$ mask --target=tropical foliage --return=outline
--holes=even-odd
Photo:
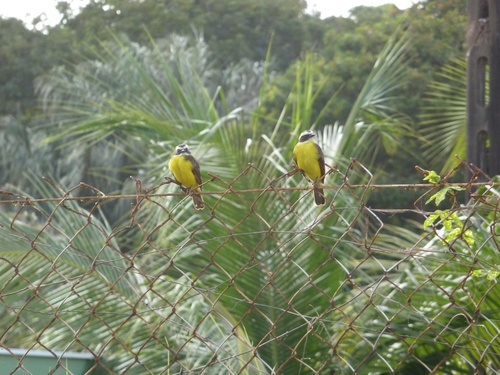
[[[175,306],[174,321],[196,305],[195,313],[190,313],[191,321],[181,323],[187,327],[198,327],[197,337],[211,337],[225,347],[218,350],[242,359],[246,350],[257,351],[252,366],[269,371],[273,369],[296,373],[304,366],[314,368],[327,365],[330,354],[324,338],[312,336],[303,341],[308,331],[307,317],[325,314],[338,293],[343,275],[340,265],[363,255],[362,248],[338,241],[320,246],[309,239],[336,232],[341,239],[347,224],[356,220],[356,210],[343,210],[341,215],[322,214],[308,204],[299,190],[280,195],[259,193],[205,198],[217,216],[206,210],[199,216],[193,216],[189,206],[180,206],[176,196],[143,201],[134,217],[141,227],[112,231],[106,220],[106,207],[94,213],[102,219],[102,223],[85,224],[89,214],[72,202],[72,217],[64,217],[57,205],[41,208],[37,214],[43,217],[59,216],[51,225],[62,236],[38,237],[43,246],[32,249],[26,241],[10,251],[17,260],[35,252],[26,265],[37,264],[41,254],[48,268],[52,261],[70,266],[55,273],[54,278],[78,279],[78,295],[70,295],[75,286],[61,284],[60,289],[51,289],[43,299],[48,306],[58,306],[72,297],[89,306],[98,305],[97,316],[105,316],[107,311],[124,311],[106,323],[106,329],[97,329],[103,320],[85,322],[82,316],[68,317],[68,321],[85,326],[78,341],[94,352],[111,333],[113,343],[125,345],[124,352],[112,344],[108,360],[115,372],[139,366],[122,360],[127,353],[153,344],[149,350],[141,349],[141,363],[154,370],[165,366],[164,350],[180,340],[177,329],[169,333],[170,315],[140,315],[137,319],[150,321],[155,336],[166,337],[162,343],[148,341],[152,332],[127,315],[127,310],[142,301],[155,310],[166,303]],[[60,149],[96,153],[111,145],[125,156],[139,160],[137,149],[142,151],[143,163],[136,166],[145,187],[157,186],[155,192],[175,191],[175,185],[162,183],[165,161],[175,145],[188,139],[203,168],[207,187],[218,190],[269,186],[271,180],[291,170],[291,150],[299,133],[317,123],[310,110],[317,95],[310,57],[297,66],[297,83],[272,131],[261,133],[261,118],[251,112],[251,106],[227,107],[238,102],[224,93],[237,94],[239,89],[214,87],[202,39],[186,49],[184,38],[173,38],[160,48],[145,49],[133,43],[108,45],[98,60],[84,62],[73,75],[59,69],[37,83],[45,105],[54,122],[49,141],[59,143]],[[345,167],[345,155],[355,155],[370,162],[377,150],[361,147],[366,133],[383,140],[398,123],[392,120],[395,112],[390,110],[391,94],[404,80],[406,38],[396,34],[381,55],[346,124],[326,127],[320,136],[329,164],[338,163]],[[200,352],[203,341],[192,339],[187,347],[181,345],[175,359],[188,369],[210,363],[210,350],[204,360]],[[43,344],[58,347],[51,337],[74,334],[58,324],[50,324],[40,319],[44,333]],[[360,204],[350,194],[339,194],[334,201],[342,208]],[[292,360],[292,350],[315,353],[314,360]],[[84,262],[70,267],[81,258],[102,260],[104,266],[93,268]],[[220,319],[207,326],[201,323],[215,307]],[[337,262],[330,262],[325,246],[333,249],[339,246]],[[287,187],[302,184],[301,178],[278,180]],[[224,339],[238,330],[239,343]],[[122,245],[133,250],[130,257],[122,257]],[[131,258],[139,271],[126,272]],[[23,275],[26,283],[37,283],[27,271]],[[283,314],[291,300],[295,314]],[[259,309],[249,309],[248,304],[239,302],[244,297]],[[240,67],[231,67],[233,76],[245,71]],[[266,71],[263,71],[262,91],[267,86]],[[229,182],[244,170],[246,174],[234,182]],[[130,330],[135,331],[134,337],[120,335]],[[288,207],[298,200],[292,215]],[[86,246],[92,247],[96,253],[86,253]],[[50,191],[41,190],[42,196],[52,195]],[[107,293],[111,284],[114,291],[113,297]],[[167,289],[155,288],[164,281]],[[308,222],[310,233],[301,229]],[[117,294],[119,301],[115,307],[112,302]],[[211,329],[217,329],[219,342]],[[58,280],[43,280],[56,285]],[[234,241],[226,237],[233,232]],[[171,291],[172,282],[179,286]],[[197,290],[211,291],[200,295]],[[105,163],[114,163],[109,156]]]
[[[465,160],[466,156],[466,63],[464,59],[454,59],[449,64],[445,65],[438,74],[438,78],[430,83],[422,118],[420,132],[423,136],[425,141],[425,157],[429,164],[436,168],[441,168],[443,172],[451,170],[457,162],[457,156]],[[447,159],[443,160],[442,155],[448,155]]]
[[[498,191],[488,186],[464,209],[457,206],[427,216],[427,220],[398,227],[387,226],[371,209],[370,194],[380,203],[380,192],[350,190],[350,183],[372,183],[381,175],[391,181],[409,178],[404,163],[414,165],[422,140],[430,159],[459,152],[463,139],[463,61],[454,60],[435,76],[438,67],[460,52],[466,2],[425,1],[404,13],[391,6],[353,9],[350,18],[321,19],[303,14],[303,1],[246,2],[242,12],[237,2],[202,2],[215,12],[200,12],[195,2],[169,1],[176,12],[156,1],[94,1],[78,15],[71,15],[67,2],[58,3],[64,19],[56,28],[44,30],[55,42],[47,45],[46,58],[35,62],[37,79],[33,82],[44,116],[35,118],[29,110],[32,96],[15,111],[1,109],[2,186],[21,202],[0,213],[1,264],[2,345],[93,352],[111,372],[124,373],[203,371],[207,373],[446,373],[498,371],[497,318]],[[344,186],[327,190],[330,205],[320,210],[312,205],[300,174],[284,177],[292,170],[291,151],[301,130],[314,128],[330,169],[326,183]],[[166,163],[176,145],[187,141],[202,167],[207,209],[194,215],[189,201],[167,177]],[[19,32],[20,46],[35,45],[45,37]],[[58,49],[67,61],[39,74]],[[77,40],[88,43],[84,56],[68,47]],[[443,197],[456,191],[440,181],[434,188]],[[152,22],[162,17],[179,33],[165,37],[164,23]],[[420,102],[428,79],[433,78],[424,107]],[[414,122],[423,117],[422,138],[414,132]],[[98,25],[108,24],[114,33],[99,27],[99,40],[93,40]],[[19,29],[21,24],[1,20],[0,24]],[[106,199],[112,193],[127,194],[123,199]],[[137,20],[142,17],[151,22],[145,30]],[[62,195],[62,201],[36,199]],[[0,95],[17,100],[8,89]],[[7,42],[0,54],[10,56]],[[254,11],[246,24],[243,15]],[[429,200],[426,211],[436,210]],[[40,173],[50,177],[40,182]]]

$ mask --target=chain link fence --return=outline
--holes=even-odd
[[[148,189],[137,179],[135,194],[108,196],[95,187],[83,184],[67,190],[48,180],[38,184],[39,198],[12,191],[0,191],[0,341],[3,353],[15,363],[8,368],[0,355],[1,373],[34,374],[381,374],[496,374],[500,367],[500,291],[499,287],[500,195],[499,183],[461,163],[455,174],[472,176],[467,183],[453,183],[430,174],[424,184],[374,185],[369,171],[354,159],[344,172],[329,170],[333,184],[325,187],[327,205],[315,207],[310,187],[289,187],[285,178],[274,180],[251,164],[230,182],[213,175],[204,187],[205,210],[195,211],[190,200],[170,180]],[[414,206],[370,208],[369,195],[375,193],[389,196],[404,192],[416,194]],[[130,209],[123,222],[107,223],[105,209],[123,203]],[[53,361],[49,368],[31,368],[27,362],[40,351]],[[77,372],[69,361],[74,353],[85,353],[87,364]]]

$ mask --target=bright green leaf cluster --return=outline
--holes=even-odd
[[[444,241],[449,243],[449,242],[461,237],[467,244],[472,245],[475,243],[472,231],[469,229],[464,230],[464,225],[456,213],[452,211],[448,210],[442,211],[438,210],[433,214],[429,215],[429,217],[425,220],[424,224],[424,228],[426,228],[434,225],[434,222],[439,219],[439,224],[441,224],[445,230],[446,234]]]
[[[440,189],[427,200],[426,205],[434,200],[437,207],[445,198],[448,192],[455,192],[464,190],[464,188],[459,186],[443,185]],[[423,179],[424,181],[428,181],[433,184],[437,185],[441,182],[441,178],[435,171],[431,170],[432,171],[426,171],[427,175]]]
[[[434,200],[437,207],[444,199],[448,193],[448,192],[453,191],[460,191],[464,190],[464,188],[459,186],[445,185],[441,188],[441,189],[431,196],[426,202],[426,205]]]
[[[427,181],[431,182],[429,183],[437,184],[441,181],[441,177],[434,171],[427,171],[428,173],[424,179],[422,180]]]
[[[489,281],[493,281],[497,279],[500,274],[500,271],[493,269],[486,270],[484,269],[478,269],[480,270],[475,270],[471,273],[473,277],[481,278],[485,278]]]

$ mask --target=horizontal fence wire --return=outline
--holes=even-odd
[[[325,188],[326,205],[315,206],[310,185],[298,175],[271,178],[252,164],[230,181],[210,174],[202,193],[206,206],[202,211],[194,210],[190,197],[169,178],[150,189],[134,177],[136,193],[109,195],[86,183],[67,189],[48,179],[36,183],[40,196],[29,196],[14,189],[0,191],[0,373],[33,374],[387,374],[425,373],[442,374],[494,374],[500,370],[500,290],[498,285],[500,228],[500,183],[462,162],[453,172],[467,182],[451,182],[452,176],[417,184],[374,185],[372,173],[354,159],[344,172],[331,167]],[[379,206],[373,194],[387,198],[410,194],[413,203],[405,207]],[[124,219],[109,223],[107,212],[119,205],[127,207]]]

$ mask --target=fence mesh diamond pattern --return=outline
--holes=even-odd
[[[3,351],[17,361],[11,372],[32,373],[26,362],[32,353],[42,350],[56,363],[43,373],[74,373],[66,357],[71,352],[85,352],[94,359],[81,373],[96,374],[424,374],[495,374],[500,368],[499,210],[500,184],[474,170],[468,183],[437,182],[414,185],[372,185],[370,172],[354,160],[345,171],[330,171],[336,184],[325,187],[327,205],[315,207],[310,187],[288,187],[284,179],[273,180],[251,165],[230,182],[212,175],[203,192],[207,207],[202,211],[194,211],[190,200],[170,180],[149,190],[137,179],[135,194],[108,196],[86,183],[67,190],[48,180],[38,184],[39,199],[17,192],[1,191],[0,212],[0,340]],[[414,191],[417,198],[413,207],[369,208],[367,199],[373,191],[390,196],[403,191]],[[111,224],[106,221],[105,209],[125,201],[130,207],[126,220]],[[457,172],[468,169],[462,164]]]

